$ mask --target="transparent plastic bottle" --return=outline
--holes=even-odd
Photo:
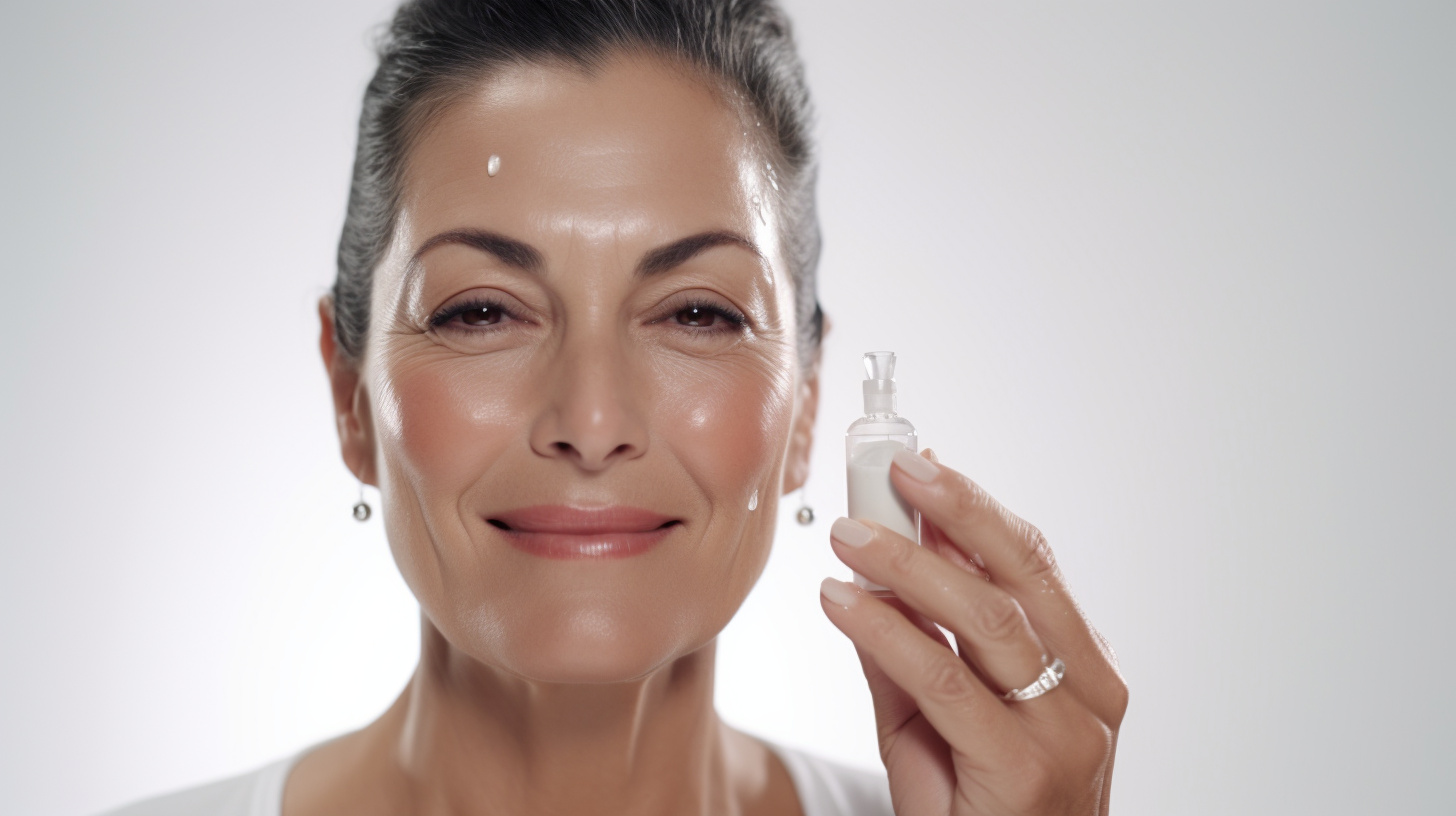
[[[867,378],[863,383],[864,415],[850,426],[845,437],[848,490],[848,514],[849,518],[875,521],[919,544],[919,515],[899,495],[890,482],[890,468],[893,456],[899,450],[918,451],[915,426],[896,413],[895,354],[891,352],[870,352],[863,355]],[[869,581],[856,573],[853,578],[856,584],[875,595],[883,596],[893,594],[889,589]]]

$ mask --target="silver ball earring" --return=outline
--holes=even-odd
[[[799,524],[803,526],[808,526],[812,524],[815,517],[813,509],[806,502],[803,487],[799,491],[800,506],[796,514],[796,519]]]
[[[372,509],[370,505],[365,501],[362,481],[359,482],[359,499],[352,509],[352,513],[355,520],[359,522],[365,522],[371,517]]]

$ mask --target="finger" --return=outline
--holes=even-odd
[[[990,577],[947,538],[943,532],[928,519],[922,517],[920,527],[920,544],[969,572],[984,578]],[[920,452],[921,456],[933,463],[939,464],[939,459],[932,449],[927,447]]]
[[[894,683],[865,651],[855,646],[870,687],[876,719],[881,759],[889,777],[897,808],[906,813],[947,813],[946,792],[955,790],[956,774],[949,746],[920,711],[913,698]]]
[[[989,575],[972,561],[932,522],[922,517],[920,528],[921,546],[935,553],[965,571],[983,580],[989,580]]]
[[[879,741],[888,763],[888,753],[898,738],[899,732],[910,724],[920,713],[914,698],[898,686],[893,681],[865,651],[855,648],[873,699]],[[900,604],[901,612],[921,631],[948,650],[952,647],[932,621]],[[892,606],[897,602],[892,599],[886,599]]]
[[[1021,603],[1030,622],[1043,641],[1051,656],[1064,658],[1068,666],[1067,682],[1099,695],[1098,689],[1125,688],[1101,641],[1071,595],[1044,536],[1036,528],[1011,513],[974,482],[945,465],[932,462],[906,451],[896,454],[890,476],[897,491],[964,554],[990,574],[992,582],[1008,591]]]
[[[898,534],[879,525],[841,518],[832,525],[831,537],[836,554],[857,573],[892,590],[899,600],[954,633],[963,656],[972,661],[998,694],[1031,684],[1040,674],[1046,663],[1044,648],[1016,599],[1003,589],[973,575]]]
[[[1079,681],[1072,684],[1075,691],[1103,721],[1116,729],[1123,719],[1128,703],[1129,691],[1112,647],[1081,611],[1052,558],[1053,568],[1063,596],[1076,612],[1084,629],[1065,642],[1060,642],[1055,635],[1045,639],[1054,654],[1077,661]],[[922,547],[929,539],[932,550],[953,562],[989,580],[989,575],[973,562],[966,560],[964,554],[929,518],[921,517]],[[929,447],[920,454],[934,464],[940,465],[940,459]],[[1086,652],[1086,638],[1082,636],[1089,633],[1095,649]],[[1051,559],[1051,548],[1045,547],[1046,553]],[[1045,546],[1045,538],[1041,538],[1040,544]]]
[[[992,768],[1008,747],[1018,746],[1025,737],[1017,720],[954,653],[935,643],[899,612],[855,586],[829,578],[821,586],[821,604],[830,619],[898,688],[909,695],[937,733],[974,764]]]
[[[1061,581],[1049,546],[1038,530],[1006,509],[978,485],[950,468],[905,451],[895,454],[891,477],[898,492],[981,567],[987,570],[998,583],[1024,588],[1043,588],[1043,581]]]
[[[889,778],[895,811],[902,813],[951,813],[951,800],[956,789],[956,772],[953,753],[948,744],[917,708],[912,717],[892,733],[881,737],[880,746],[881,758]],[[862,661],[873,660],[857,649]]]

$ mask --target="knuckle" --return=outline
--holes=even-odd
[[[961,489],[954,491],[953,505],[957,516],[974,524],[987,516],[994,501],[987,492],[978,485],[963,477],[959,480]]]
[[[894,750],[894,738],[899,728],[888,725],[882,725],[878,727],[879,741],[879,752],[881,761],[888,769],[895,763],[898,755]]]
[[[951,653],[947,652],[947,656],[939,658],[925,671],[926,683],[926,692],[931,698],[944,705],[957,705],[968,699],[972,694],[974,681],[965,665]]]
[[[1110,695],[1110,722],[1119,726],[1124,717],[1129,704],[1129,690],[1125,681],[1119,675],[1112,685]]]
[[[1105,763],[1112,750],[1113,740],[1113,731],[1109,726],[1095,717],[1091,717],[1082,742],[1085,760],[1093,770],[1102,767]]]
[[[1021,543],[1020,552],[1022,570],[1031,577],[1049,579],[1056,576],[1057,570],[1055,556],[1045,535],[1036,527],[1018,518],[1013,525],[1018,539]]]
[[[1120,669],[1116,655],[1110,644],[1100,631],[1093,628],[1092,633],[1095,637],[1095,643],[1105,662],[1098,676],[1107,678],[1098,682],[1096,688],[1097,700],[1100,713],[1105,714],[1105,720],[1115,728],[1119,726],[1128,707],[1130,694],[1128,685]]]
[[[1071,804],[1084,798],[1079,793],[1082,781],[1097,779],[1106,766],[1113,745],[1113,731],[1088,711],[1070,721],[1063,720],[1056,745],[1028,745],[1020,750],[1009,751],[1006,757],[1007,767],[1012,773],[1012,781],[1006,789],[1007,802],[1015,812],[1039,813],[1062,812]]]
[[[1021,632],[1025,622],[1022,610],[1018,602],[1009,594],[995,593],[981,600],[976,616],[977,623],[983,634],[993,639],[1000,640],[1010,639]]]
[[[1115,651],[1105,636],[1096,627],[1091,627],[1092,634],[1095,636],[1095,641],[1098,649],[1107,663],[1118,676],[1121,680],[1119,662]]]
[[[907,545],[905,541],[892,540],[886,543],[888,551],[885,556],[885,566],[888,571],[897,576],[904,577],[910,575],[914,570],[919,548],[913,545]]]
[[[881,609],[868,616],[866,627],[868,636],[876,642],[884,643],[893,639],[896,632],[896,623],[885,610]]]
[[[1065,755],[1063,759],[1066,767],[1080,777],[1094,777],[1105,766],[1112,749],[1113,731],[1094,716],[1089,714],[1081,724],[1066,736],[1064,748]]]
[[[1030,752],[1018,765],[1013,795],[1016,811],[1038,813],[1048,812],[1047,804],[1054,798],[1053,793],[1060,775],[1051,760],[1040,752]]]
[[[1031,763],[1029,767],[1027,793],[1032,797],[1032,801],[1039,803],[1047,800],[1060,775],[1049,760],[1042,758]]]
[[[1001,529],[1010,531],[1016,553],[1012,553],[1012,563],[1018,571],[1035,579],[1051,580],[1059,577],[1055,556],[1047,538],[1040,530],[1008,510],[979,485],[962,477],[961,488],[955,492],[952,502],[956,516],[970,529]]]

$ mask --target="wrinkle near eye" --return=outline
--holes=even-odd
[[[378,427],[383,434],[394,437],[398,437],[403,427],[401,400],[394,386],[393,378],[389,376],[374,377],[373,388]]]

